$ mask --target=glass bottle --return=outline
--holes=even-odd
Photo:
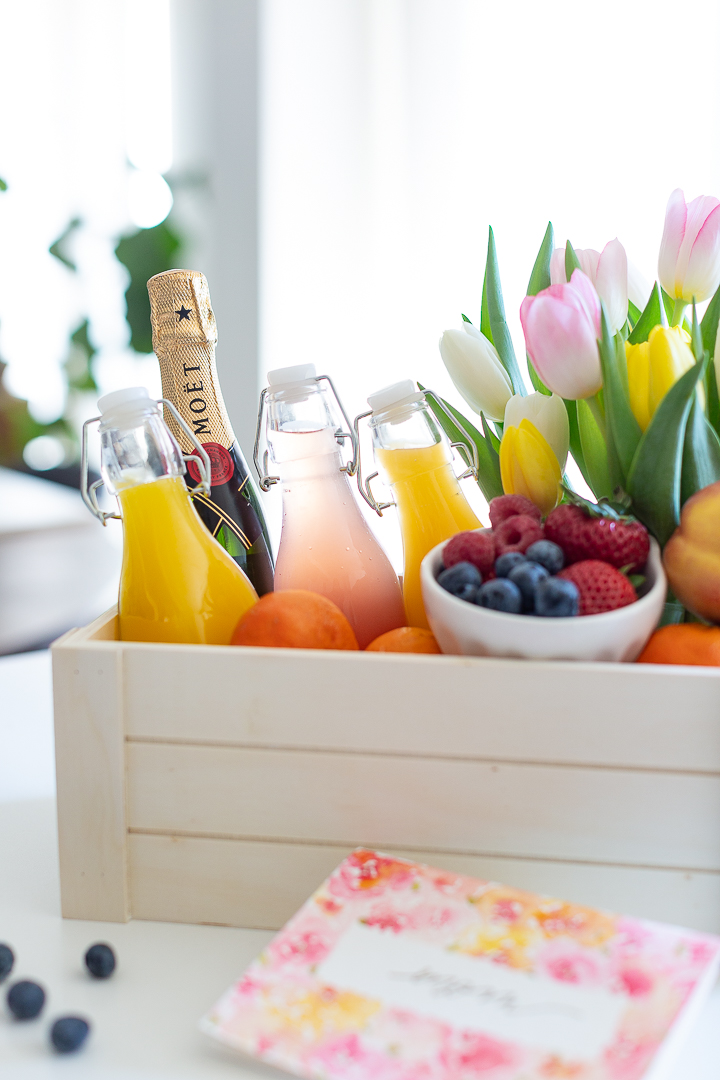
[[[429,410],[423,393],[418,391],[411,380],[403,380],[368,397],[371,414],[369,419],[374,455],[383,479],[392,489],[398,509],[404,554],[403,594],[408,625],[428,628],[422,597],[419,566],[426,554],[435,546],[460,531],[480,528],[481,524],[463,494],[453,467],[451,446]]]
[[[163,419],[158,406],[144,388],[128,388],[100,398],[101,474],[110,492],[117,496],[123,516],[123,555],[119,594],[120,640],[228,645],[240,617],[258,598],[247,576],[206,529],[193,507],[183,476],[185,469],[181,451]]]
[[[246,573],[260,595],[273,589],[273,569],[270,544],[259,497],[229,420],[219,384],[215,359],[217,332],[206,279],[199,271],[174,269],[155,276],[148,281],[154,351],[160,364],[163,396],[173,404],[189,427],[201,440],[212,465],[211,489],[208,493],[198,491],[192,496],[195,507],[208,529]],[[191,453],[188,436],[170,415],[168,425],[184,453]],[[188,472],[195,481],[200,481],[197,466],[191,461]]]
[[[406,624],[399,581],[388,559],[365,520],[349,484],[347,467],[343,464],[337,435],[342,429],[341,407],[329,396],[323,383],[330,383],[326,376],[316,377],[314,365],[299,365],[268,372],[269,387],[262,394],[258,430],[260,434],[264,409],[266,421],[265,434],[271,456],[279,477],[261,476],[262,488],[272,482],[281,481],[283,510],[281,537],[276,561],[275,589],[306,589],[328,597],[346,614],[362,649],[380,634]]]

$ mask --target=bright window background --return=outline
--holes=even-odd
[[[128,349],[129,330],[125,320],[126,273],[112,252],[119,236],[138,227],[157,224],[168,212],[172,197],[161,173],[171,166],[171,117],[169,0],[0,0],[0,63],[5,91],[0,116],[0,174],[9,186],[0,200],[0,356],[10,365],[5,380],[10,391],[28,400],[37,420],[53,422],[64,409],[64,383],[61,366],[68,353],[69,335],[87,315],[90,337],[99,350],[95,370],[102,391],[140,382],[159,392],[156,361],[140,359]],[[47,251],[75,216],[84,222],[70,243],[70,253],[79,270],[75,275]],[[87,416],[95,412],[95,395],[85,403]]]
[[[494,226],[508,317],[519,356],[524,352],[517,312],[548,220],[554,221],[557,242],[599,248],[618,235],[635,265],[653,281],[668,194],[682,186],[688,198],[704,193],[720,195],[719,7],[715,0],[603,0],[603,4],[526,0],[503,4],[472,0],[268,0],[264,5],[262,362],[265,368],[310,360],[336,375],[351,410],[360,411],[367,393],[400,378],[413,377],[451,392],[439,359],[436,343],[443,329],[458,324],[461,312],[478,321],[488,224]]]

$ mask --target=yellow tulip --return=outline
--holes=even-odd
[[[656,326],[650,333],[648,341],[637,345],[625,344],[627,362],[629,393],[631,409],[641,429],[645,431],[661,401],[670,389],[685,372],[694,366],[696,362],[690,347],[690,335],[679,326],[671,327]]]
[[[518,426],[511,426],[504,429],[499,455],[502,485],[505,494],[523,494],[539,507],[544,515],[554,508],[560,496],[561,469],[557,458],[549,443],[530,420],[523,418]]]

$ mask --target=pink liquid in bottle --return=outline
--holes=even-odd
[[[304,589],[326,596],[342,610],[352,626],[361,649],[381,634],[406,624],[401,590],[394,570],[363,517],[352,493],[335,435],[336,427],[328,413],[323,392],[314,380],[314,376],[304,381],[305,400],[297,402],[298,392],[284,394],[271,384],[276,372],[270,373],[268,444],[282,484],[283,520],[275,573],[275,590]],[[314,426],[319,420],[331,420],[325,427]],[[293,369],[283,369],[284,379]]]

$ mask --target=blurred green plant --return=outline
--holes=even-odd
[[[152,345],[150,310],[147,282],[153,276],[173,268],[175,254],[182,246],[182,239],[167,220],[152,228],[139,230],[121,239],[115,249],[115,255],[126,268],[131,279],[125,293],[127,309],[126,317],[131,331],[130,347],[140,354],[153,352]]]
[[[85,316],[69,335],[67,356],[62,365],[67,389],[66,401],[63,416],[48,425],[33,419],[26,401],[13,395],[3,384],[3,373],[7,366],[0,358],[0,465],[20,469],[27,469],[22,454],[28,443],[39,436],[50,435],[60,439],[66,451],[64,466],[77,464],[80,450],[78,418],[84,411],[82,397],[99,391],[94,365],[97,349],[90,338],[89,321]],[[130,347],[137,353],[146,354],[152,352],[149,302],[146,284],[150,277],[172,268],[177,253],[184,244],[180,233],[167,220],[152,228],[137,230],[120,238],[115,248],[115,255],[128,272],[129,282],[125,294],[127,308],[126,317],[130,331]],[[84,224],[81,218],[74,216],[48,250],[71,273],[78,273],[72,250],[73,238]],[[0,192],[6,192],[9,185],[0,177]]]

